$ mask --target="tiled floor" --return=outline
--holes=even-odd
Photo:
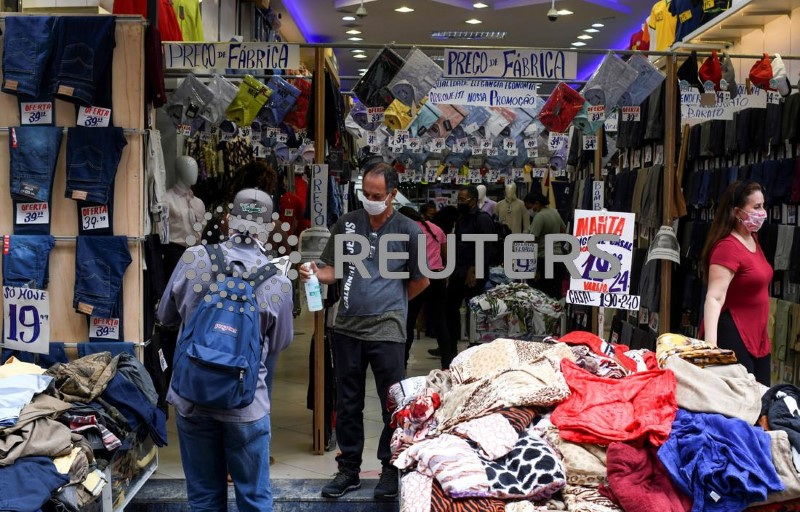
[[[271,415],[272,432],[271,453],[276,462],[271,466],[271,478],[330,478],[336,471],[335,451],[319,456],[312,453],[312,412],[306,408],[306,400],[308,377],[308,358],[313,330],[313,316],[305,311],[295,321],[295,338],[292,344],[280,355],[274,381]],[[364,458],[361,477],[377,478],[381,466],[376,457],[377,446],[382,426],[379,402],[370,370],[368,370],[366,387],[367,393],[364,413],[365,421],[365,439]],[[159,468],[153,478],[184,478],[180,460],[178,439],[173,412],[168,425],[169,445],[159,450]],[[424,375],[439,365],[439,359],[429,355],[427,350],[436,347],[436,340],[423,337],[413,344],[408,369],[407,376]]]

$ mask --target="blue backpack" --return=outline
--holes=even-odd
[[[268,264],[246,278],[235,276],[225,262],[225,256],[218,244],[205,246],[211,260],[212,269],[217,265],[217,273],[225,278],[211,281],[217,286],[212,286],[198,305],[186,324],[178,340],[173,365],[172,389],[181,397],[197,405],[218,409],[237,409],[245,407],[253,402],[257,385],[262,349],[258,304],[254,292],[257,287],[277,272],[277,267]]]

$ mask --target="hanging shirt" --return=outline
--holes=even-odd
[[[769,315],[769,285],[773,276],[773,270],[765,257],[760,245],[757,242],[756,253],[751,252],[732,234],[718,241],[710,255],[710,265],[721,265],[735,273],[729,285],[722,311],[729,311],[747,349],[755,357],[764,357],[770,353],[770,342],[767,332],[767,322]]]
[[[677,24],[675,34],[675,41],[680,41],[686,36],[693,32],[702,24],[703,14],[703,0],[672,0],[669,6],[669,10],[673,15],[677,17]]]
[[[646,25],[643,29],[636,32],[631,36],[629,46],[629,50],[648,51],[650,48],[650,40],[649,35],[648,28]]]
[[[707,22],[722,12],[730,8],[731,4],[731,0],[702,0],[703,16],[703,23]]]
[[[161,32],[162,37],[162,41],[182,41],[183,38],[180,27],[176,18],[175,12],[172,8],[171,0],[158,0],[158,27]]]
[[[655,51],[660,51],[668,49],[673,43],[675,39],[677,23],[677,17],[670,11],[668,2],[665,0],[659,0],[652,8],[649,20],[649,27],[655,31]]]
[[[204,42],[204,37],[199,0],[171,0],[172,6],[184,41],[195,41]]]

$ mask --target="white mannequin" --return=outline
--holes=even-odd
[[[483,211],[488,213],[494,217],[496,212],[496,202],[486,197],[487,190],[486,186],[481,184],[476,187],[478,191],[478,208]]]
[[[184,246],[195,245],[201,241],[202,225],[206,223],[204,218],[205,208],[203,201],[193,195],[191,186],[197,183],[198,175],[198,166],[195,160],[187,155],[176,158],[175,165],[175,173],[176,181],[173,187],[166,192],[166,201],[169,208],[169,242]],[[200,230],[195,229],[197,223],[201,224]]]
[[[500,222],[508,226],[512,233],[527,233],[530,223],[530,216],[525,206],[524,202],[516,197],[517,186],[513,182],[506,185],[505,190],[505,198],[496,204],[496,211]]]

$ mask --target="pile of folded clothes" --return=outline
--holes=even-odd
[[[582,512],[682,512],[759,510],[764,511],[800,510],[800,389],[786,384],[768,390],[736,362],[734,354],[683,336],[668,334],[659,337],[657,351],[637,350],[607,342],[588,332],[572,332],[558,339],[548,338],[541,342],[501,339],[467,349],[454,359],[449,370],[434,370],[427,376],[409,378],[388,390],[394,430],[392,441],[393,464],[401,470],[401,512],[489,511],[532,512],[555,510]]]
[[[151,378],[139,361],[131,354],[122,352],[112,357],[111,352],[97,352],[70,362],[56,362],[47,369],[11,356],[0,367],[0,510],[29,511],[50,510],[69,511],[88,510],[98,506],[98,499],[105,485],[112,485],[115,504],[123,501],[126,487],[155,455],[155,446],[166,445],[166,415],[156,404],[157,396]],[[108,482],[108,468],[114,482]]]
[[[476,327],[481,341],[493,340],[498,337],[512,337],[523,340],[530,339],[534,336],[552,335],[560,331],[562,317],[564,313],[564,305],[542,292],[522,283],[511,283],[495,286],[482,295],[476,296],[469,301],[469,309],[475,313],[477,321]]]

